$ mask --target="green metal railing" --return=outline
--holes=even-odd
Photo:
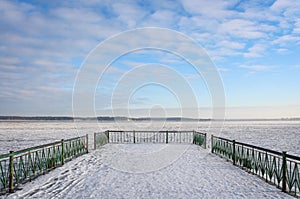
[[[231,140],[213,136],[212,134],[211,143],[212,149],[211,147],[212,152],[221,156],[233,162],[233,164],[238,166],[245,170],[261,177],[270,183],[275,185],[283,191],[288,193],[296,197],[300,197],[300,174],[299,170],[300,162],[300,157],[290,155],[285,152],[279,152],[235,141],[236,140]]]
[[[195,144],[201,146],[205,149],[206,149],[206,133],[194,132],[193,144]]]
[[[94,148],[95,150],[101,146],[102,146],[108,143],[109,138],[109,134],[108,131],[103,132],[95,133],[94,134]]]
[[[40,175],[45,173],[57,167],[62,165],[73,158],[88,152],[88,135],[84,136],[78,137],[51,143],[34,147],[29,148],[22,150],[16,152],[12,151],[8,154],[0,155],[0,193],[13,192],[15,188],[20,184],[24,183],[33,179]]]
[[[194,131],[126,131],[112,130],[108,130],[100,133],[94,133],[94,147],[95,149],[104,144],[109,143],[168,143],[181,143],[186,144],[191,143],[196,144],[205,148],[206,148],[206,134]]]

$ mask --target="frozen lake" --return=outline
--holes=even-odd
[[[134,122],[130,121],[112,122],[81,121],[75,122],[71,121],[67,122],[47,121],[2,121],[0,124],[0,154],[6,153],[11,150],[15,151],[29,147],[47,143],[63,139],[74,137],[81,135],[89,134],[89,146],[92,150],[93,144],[93,133],[104,131],[109,129],[132,130],[196,130],[204,133],[208,133],[208,139],[210,135],[212,132],[215,136],[219,136],[271,149],[281,151],[288,151],[289,154],[300,155],[300,121],[229,121],[225,122],[222,129],[218,128],[214,123],[208,122],[164,122],[160,121],[150,122]],[[210,144],[209,139],[208,144]]]

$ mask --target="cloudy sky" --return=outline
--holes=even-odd
[[[226,1],[221,0],[141,1],[84,1],[44,1],[40,0],[32,1],[0,0],[0,115],[72,115],[72,96],[76,77],[89,53],[100,43],[124,31],[133,30],[137,28],[156,27],[177,31],[191,38],[204,49],[217,69],[223,82],[227,109],[226,114],[228,118],[265,118],[300,117],[300,1],[288,0],[262,0],[240,1],[236,0]],[[162,115],[169,111],[168,116],[177,116],[184,110],[201,109],[200,117],[209,117],[212,104],[212,96],[204,77],[180,56],[164,51],[149,49],[140,49],[117,58],[105,73],[99,76],[94,95],[94,107],[96,115],[111,115],[113,109],[117,115],[123,115],[134,110],[131,114],[137,116],[150,116],[153,109]],[[132,91],[130,82],[138,79],[147,79],[148,83],[140,82]],[[127,89],[131,91],[125,100],[123,91]],[[113,46],[106,51],[111,51],[119,47]],[[172,88],[172,82],[178,83]]]

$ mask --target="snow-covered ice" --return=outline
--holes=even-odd
[[[222,159],[195,145],[170,145],[170,146],[155,144],[107,144],[99,149],[77,158],[54,170],[47,174],[40,177],[33,181],[23,185],[22,189],[13,194],[7,196],[10,198],[119,198],[256,198],[292,198],[275,187],[267,183],[263,180],[236,167]],[[164,154],[163,156],[157,157],[151,154]]]
[[[156,121],[151,123],[142,121],[143,122],[103,122],[83,121],[79,122],[63,121],[14,121],[8,122],[3,120],[0,124],[0,154],[7,153],[11,150],[19,150],[68,138],[89,134],[89,148],[93,148],[93,133],[111,129],[128,130],[196,130],[203,133],[208,133],[208,139],[210,138],[210,134],[236,140],[242,142],[278,151],[287,151],[288,153],[300,156],[300,121],[225,121],[221,134],[219,129],[209,122],[171,122],[173,121],[164,122]],[[208,141],[208,145],[211,143]]]

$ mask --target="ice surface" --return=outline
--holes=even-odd
[[[210,137],[211,132],[216,136],[220,136],[231,139],[235,139],[239,141],[279,151],[286,151],[290,154],[300,155],[300,121],[234,121],[226,122],[222,129],[209,122],[158,122],[123,122],[86,122],[43,122],[39,121],[35,122],[31,121],[21,122],[0,122],[0,154],[6,153],[11,150],[18,150],[63,139],[89,134],[89,148],[93,148],[93,133],[104,131],[109,129],[130,130],[197,130],[204,133],[208,133],[208,140]],[[207,141],[208,145],[210,145],[209,140]]]
[[[172,145],[173,149],[164,152],[166,159],[156,156],[148,159],[147,155],[155,153],[165,149],[166,145],[136,144],[107,144],[99,149],[76,159],[27,184],[23,185],[22,189],[13,194],[9,195],[8,198],[70,198],[74,199],[79,198],[256,198],[291,198],[290,196],[282,192],[274,186],[268,184],[263,180],[236,167],[222,159],[195,145]],[[173,161],[169,162],[167,156],[174,156],[173,151],[176,150],[183,152]],[[138,159],[131,157],[138,154],[140,155]],[[142,171],[143,166],[148,167]],[[115,162],[119,163],[116,168]],[[156,168],[151,170],[147,168]],[[158,162],[154,161],[155,157]]]

